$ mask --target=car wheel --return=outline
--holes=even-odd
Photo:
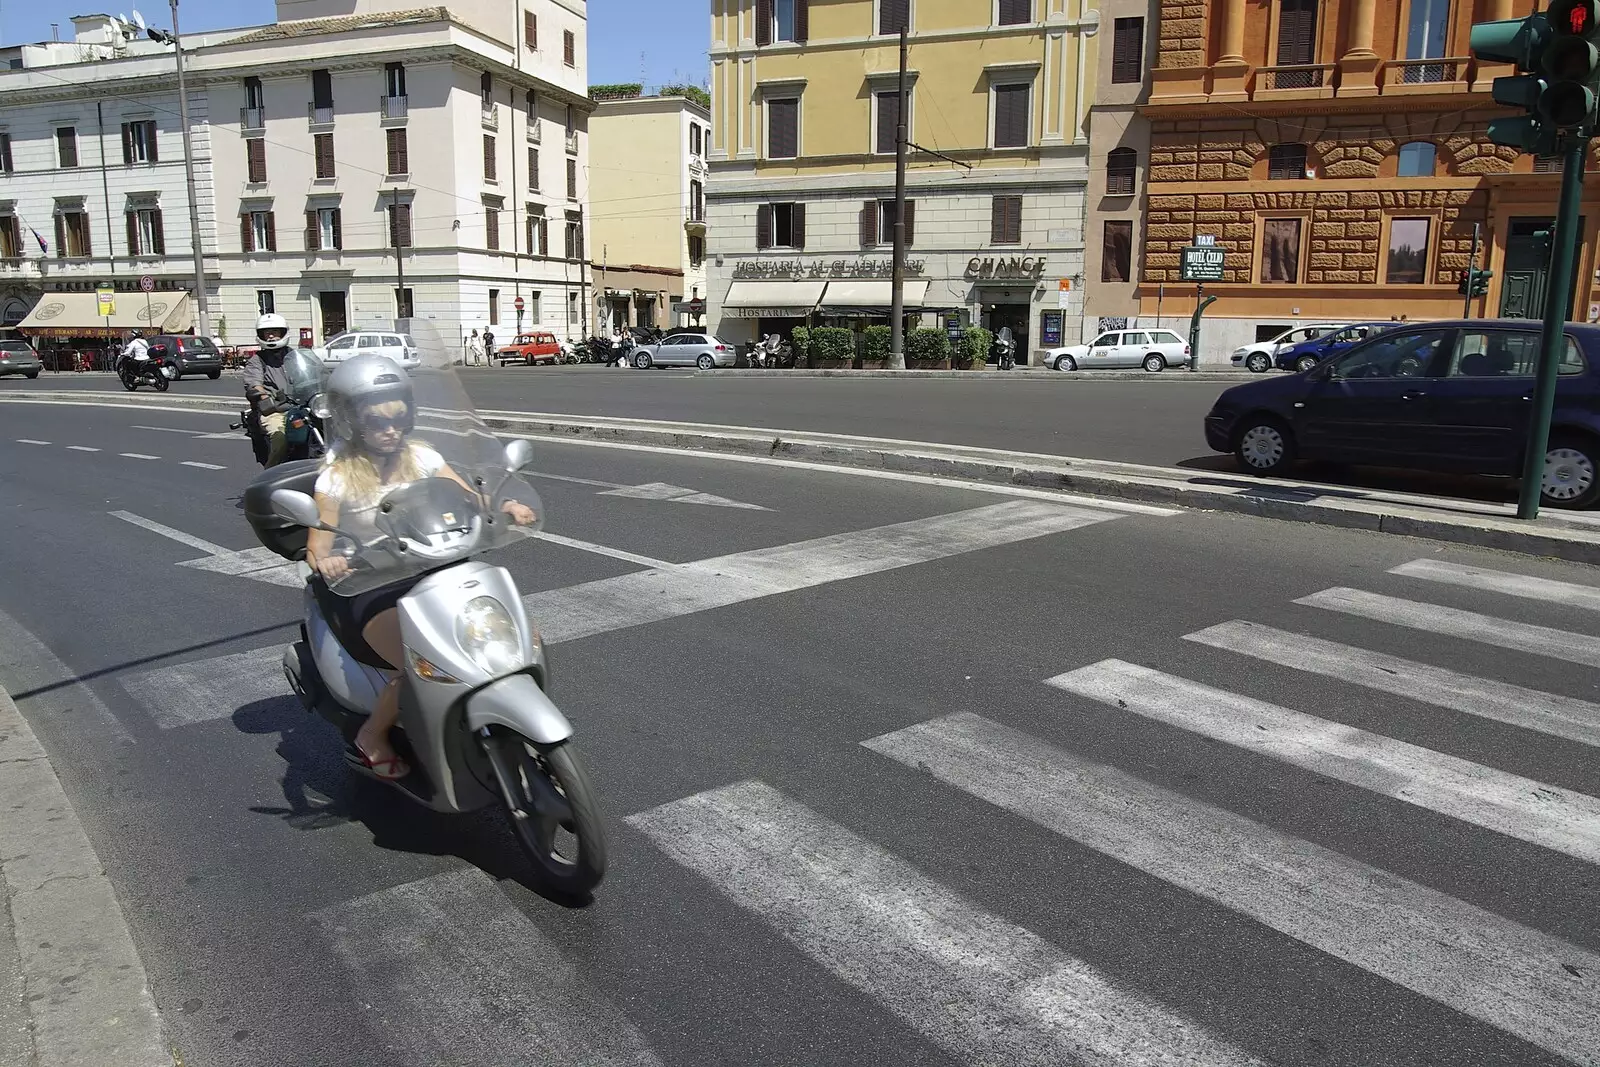
[[[642,352],[635,355],[633,359],[633,364],[635,368],[641,370],[650,369],[653,361],[649,353]]]
[[[31,372],[26,373],[25,377],[29,380],[36,380],[39,376],[40,372],[36,370]]]
[[[709,354],[701,354],[697,360],[697,365],[700,370],[712,370],[715,366],[715,359]]]
[[[208,378],[214,381],[220,379],[221,374],[221,370],[215,370],[208,372]]]
[[[1245,361],[1246,368],[1254,373],[1263,373],[1269,370],[1271,366],[1271,360],[1266,353],[1259,352],[1249,354]]]
[[[1573,434],[1556,434],[1551,437],[1546,453],[1540,495],[1542,505],[1571,509],[1591,507],[1600,495],[1600,452],[1593,439]]]
[[[1142,365],[1145,371],[1154,373],[1163,371],[1167,365],[1165,358],[1158,353],[1150,353],[1144,359]]]
[[[1074,358],[1066,354],[1064,354],[1057,359],[1054,369],[1058,371],[1067,372],[1076,371],[1078,368]]]
[[[1295,449],[1292,431],[1278,419],[1270,416],[1255,416],[1243,421],[1235,437],[1235,454],[1241,468],[1248,473],[1263,475],[1273,475],[1285,472],[1294,463]]]
[[[1302,373],[1310,371],[1317,365],[1318,361],[1315,356],[1304,355],[1297,358],[1295,362],[1295,367],[1296,371]]]

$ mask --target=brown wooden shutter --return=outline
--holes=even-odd
[[[1117,83],[1136,83],[1142,81],[1142,68],[1144,41],[1144,19],[1140,17],[1114,19],[1113,31],[1112,82]]]
[[[864,201],[860,214],[860,223],[859,234],[861,246],[870,247],[878,244],[879,222],[879,203],[875,198]]]
[[[57,258],[64,258],[66,254],[65,239],[65,230],[64,217],[58,213],[54,218],[55,228],[54,226]]]
[[[774,17],[773,0],[756,0],[756,34],[755,39],[758,46],[771,45]]]
[[[771,204],[759,204],[757,209],[756,246],[758,250],[771,248],[773,244],[773,208]]]
[[[535,13],[531,11],[524,11],[524,23],[525,45],[529,50],[537,50],[537,18]]]
[[[995,244],[1002,243],[1004,239],[1006,210],[1004,197],[993,196],[991,206],[991,233],[990,242]]]
[[[76,140],[76,132],[74,127],[57,128],[58,159],[59,165],[63,168],[73,168],[78,166],[78,158]]]
[[[877,93],[878,121],[875,150],[881,154],[897,152],[897,127],[899,120],[899,94],[897,90]]]
[[[404,128],[387,130],[387,157],[388,174],[392,175],[409,174],[408,149],[406,131]]]
[[[342,213],[340,208],[334,208],[332,214],[332,227],[333,249],[342,249]]]
[[[1302,65],[1315,63],[1315,54],[1318,0],[1280,0],[1277,58],[1277,65]]]
[[[996,147],[1022,147],[1028,144],[1029,108],[1031,85],[1003,85],[995,87],[995,128],[994,135]]]
[[[563,57],[565,65],[570,66],[575,66],[575,34],[571,31],[564,31],[563,36]]]
[[[267,251],[273,252],[277,251],[275,223],[275,212],[269,210],[266,214],[266,225]]]
[[[998,24],[1003,25],[1014,25],[1027,23],[1032,21],[1032,14],[1033,0],[999,0],[998,13]]]
[[[548,220],[541,217],[539,228],[539,250],[541,255],[545,256],[549,256],[548,245]]]
[[[497,179],[496,138],[493,135],[485,134],[483,138],[483,154],[484,176],[486,180],[493,181]]]
[[[92,230],[89,216],[87,212],[80,212],[75,217],[79,220],[81,239],[81,255],[85,257],[92,257]]]
[[[809,36],[809,0],[795,0],[795,13],[794,38],[797,43],[803,43],[807,41]]]
[[[335,162],[333,140],[333,134],[323,133],[314,135],[315,174],[318,179],[335,178]]]
[[[135,211],[125,212],[126,232],[129,257],[139,256],[141,251],[139,247],[138,236],[138,217]]]
[[[391,243],[400,247],[410,247],[412,243],[411,220],[411,204],[393,204],[391,214]]]
[[[768,100],[767,106],[768,132],[768,157],[774,159],[796,158],[798,154],[798,122],[799,100],[791,99]]]
[[[305,231],[304,235],[305,247],[308,251],[320,251],[320,230],[317,210],[309,210],[305,211]]]
[[[131,165],[133,161],[132,128],[132,123],[122,123],[121,128],[121,134],[123,161],[125,165]]]
[[[1121,147],[1108,152],[1106,168],[1106,194],[1113,196],[1131,196],[1135,190],[1137,163],[1137,154],[1134,149]]]
[[[240,224],[241,246],[242,251],[248,253],[254,251],[253,240],[253,232],[251,224],[251,214],[247,212],[240,215]]]
[[[160,209],[151,209],[151,227],[153,243],[152,252],[156,255],[165,256],[165,250],[163,216]]]
[[[904,212],[903,216],[904,226],[904,238],[905,244],[908,248],[914,243],[915,201],[906,200],[904,204]]]
[[[577,199],[578,195],[577,168],[577,161],[569,158],[566,162],[566,173],[567,195],[569,199]]]
[[[910,0],[880,0],[879,9],[879,33],[898,35],[903,27],[909,28],[909,16]]]
[[[250,138],[247,142],[248,181],[254,184],[264,183],[267,179],[266,174],[265,143],[263,138]]]
[[[801,203],[794,203],[791,208],[791,221],[792,239],[791,246],[796,249],[803,249],[805,245],[805,205]]]
[[[146,141],[148,157],[148,162],[153,164],[159,162],[157,130],[157,123],[152,120],[145,122]]]

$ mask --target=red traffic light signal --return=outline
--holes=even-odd
[[[1600,26],[1600,0],[1555,0],[1546,11],[1546,17],[1552,32],[1556,37],[1567,36],[1588,37]]]

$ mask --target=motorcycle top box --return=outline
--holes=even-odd
[[[289,560],[298,561],[304,558],[308,534],[307,528],[288,521],[273,510],[271,495],[277,490],[288,489],[311,495],[317,478],[324,465],[320,458],[287,462],[261,471],[253,478],[244,491],[244,508],[247,520],[260,543],[275,553]]]

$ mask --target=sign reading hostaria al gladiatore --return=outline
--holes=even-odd
[[[853,259],[813,260],[789,259],[753,259],[741,260],[734,265],[733,278],[745,278],[795,279],[860,278],[887,278],[893,275],[893,258],[858,257]],[[907,259],[904,265],[907,276],[921,276],[925,269],[925,260]]]

